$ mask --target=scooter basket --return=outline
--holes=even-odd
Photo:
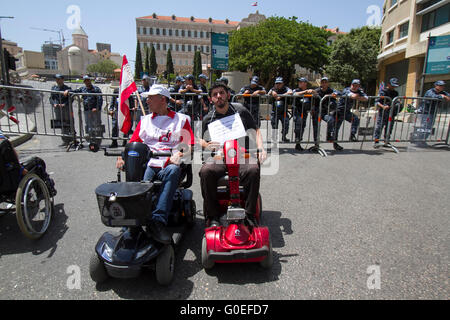
[[[109,227],[129,227],[146,225],[146,223],[151,216],[152,208],[152,198],[154,183],[147,183],[127,182],[125,183],[109,183],[99,186],[96,190],[97,199],[101,216],[102,223]]]

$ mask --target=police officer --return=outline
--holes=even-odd
[[[281,120],[282,124],[282,142],[286,143],[291,141],[287,137],[289,130],[289,118],[287,110],[287,102],[285,97],[280,97],[280,95],[292,95],[292,90],[285,85],[282,77],[278,77],[275,81],[275,86],[270,90],[268,94],[273,100],[273,107],[271,113],[271,123],[273,131],[272,139],[277,142],[278,125],[278,121]]]
[[[151,86],[155,80],[155,79],[145,74],[142,78],[142,86],[138,86],[138,94],[142,95],[145,92],[149,92]],[[133,111],[132,116],[132,122],[134,119],[134,113],[138,114],[137,115],[137,122],[143,115],[142,111],[141,109],[138,100],[136,96],[134,103],[133,102],[134,108],[130,110]],[[147,115],[148,113],[148,105],[147,107],[145,103],[143,103],[144,110]]]
[[[364,102],[368,101],[368,97],[361,88],[361,84],[359,79],[354,79],[350,87],[344,89],[341,95],[341,99],[339,100],[336,113],[332,113],[333,118],[328,124],[333,126],[333,136],[328,138],[333,142],[335,150],[340,151],[344,149],[336,142],[338,137],[340,128],[344,120],[351,123],[351,130],[350,141],[357,142],[357,132],[360,122],[359,118],[354,114],[350,110],[355,107],[358,101]]]
[[[312,98],[304,95],[311,95],[315,94],[315,91],[311,89],[307,89],[308,84],[308,80],[304,77],[298,78],[298,86],[293,92],[293,96],[299,96],[300,98],[295,99],[294,124],[295,122],[295,140],[296,144],[295,149],[298,151],[302,151],[304,150],[301,145],[301,141],[303,140],[304,131],[307,124],[308,114],[311,110],[311,104]],[[317,127],[318,129],[317,118],[314,124],[314,132],[317,133]],[[316,133],[315,136],[315,141],[316,139]]]
[[[195,95],[185,95],[184,100],[185,104],[182,113],[191,116],[192,121],[199,120],[201,116],[200,115],[200,106],[198,96],[198,94],[201,94],[202,92],[195,83],[195,77],[191,74],[185,75],[185,84],[180,87],[179,94],[197,94]]]
[[[184,101],[182,99],[181,95],[177,95],[180,90],[183,84],[184,79],[180,76],[175,77],[175,84],[173,85],[169,88],[169,92],[171,95],[170,103],[169,104],[169,108],[178,113],[181,109],[182,111]]]
[[[449,93],[445,91],[445,87],[446,83],[441,80],[434,83],[434,88],[432,88],[425,93],[424,98],[430,98],[437,99],[440,101],[425,100],[422,102],[418,110],[418,118],[417,123],[419,123],[421,127],[421,132],[417,135],[418,141],[415,141],[416,145],[421,147],[425,147],[428,145],[424,142],[431,134],[434,124],[438,108],[442,105],[442,101],[450,101],[450,97]]]
[[[244,97],[244,106],[249,110],[253,117],[259,129],[261,123],[260,114],[260,100],[259,96],[265,95],[266,91],[264,87],[259,84],[259,77],[255,76],[251,80],[250,85],[244,87],[240,90],[239,94],[246,95],[252,95],[249,97]]]
[[[381,145],[380,140],[381,134],[384,127],[384,133],[385,141],[389,141],[390,136],[393,130],[393,124],[391,124],[388,132],[389,123],[389,119],[391,115],[391,105],[388,103],[393,101],[400,94],[395,90],[399,85],[398,78],[391,78],[387,84],[386,88],[379,90],[379,97],[376,101],[376,105],[379,109],[376,124],[374,138],[374,148],[379,148]],[[398,106],[394,106],[394,108],[392,111],[392,120],[400,111]],[[391,100],[386,101],[385,97],[389,97]]]
[[[71,87],[65,85],[64,80],[64,76],[60,74],[55,75],[56,85],[51,88],[52,92],[49,99],[55,113],[55,122],[60,122],[61,124],[62,134],[67,136],[62,136],[63,145],[66,146],[72,141],[75,134],[74,125],[75,124],[74,119],[73,112],[70,105],[70,99],[68,95],[65,95],[61,92],[67,92],[72,91]],[[55,93],[60,92],[62,93]]]
[[[230,96],[229,102],[231,102],[236,94],[236,92],[230,88],[229,85],[229,79],[223,76],[216,81],[219,83],[221,83],[228,87],[229,87],[229,88]]]
[[[202,92],[204,94],[201,99],[200,101],[202,106],[202,118],[208,114],[209,112],[210,105],[208,97],[208,90],[206,84],[209,79],[206,75],[202,74],[200,74],[198,78],[199,78],[200,83],[198,87]]]
[[[99,136],[100,134],[98,131],[102,124],[101,119],[101,110],[103,103],[103,99],[101,95],[91,96],[93,95],[84,95],[82,96],[84,111],[84,115],[86,130],[89,136]],[[103,92],[96,86],[92,86],[92,78],[86,74],[83,78],[84,86],[80,88],[73,91],[75,93],[93,93],[100,94]]]
[[[314,110],[314,118],[319,116],[328,124],[327,129],[327,140],[332,134],[332,126],[329,124],[332,119],[331,113],[337,109],[337,102],[336,98],[341,94],[329,86],[329,77],[322,77],[320,87],[315,90],[318,97],[319,98],[314,100],[315,107]],[[332,95],[325,99],[322,103],[322,108],[320,111],[320,103],[325,96]]]

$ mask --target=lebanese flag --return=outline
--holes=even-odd
[[[128,134],[131,128],[131,118],[129,102],[129,98],[137,89],[131,70],[130,66],[127,59],[124,54],[120,80],[119,99],[118,122],[119,129],[125,134]]]
[[[258,2],[256,2],[251,5],[253,6],[258,6]]]

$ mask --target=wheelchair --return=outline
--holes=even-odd
[[[0,141],[0,216],[10,213],[15,212],[19,227],[23,234],[29,239],[36,240],[42,237],[46,232],[50,225],[54,210],[54,203],[53,198],[56,193],[53,180],[48,177],[45,170],[45,162],[38,158],[33,158],[21,164],[18,160],[15,152],[9,140],[5,139]],[[28,170],[28,174],[22,175],[23,168]]]

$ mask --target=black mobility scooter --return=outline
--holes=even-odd
[[[96,189],[96,193],[102,222],[109,227],[121,228],[120,232],[116,233],[106,232],[99,240],[90,261],[90,276],[97,284],[106,281],[109,277],[126,279],[139,276],[142,270],[148,267],[155,268],[157,282],[162,285],[169,285],[173,279],[174,271],[174,247],[180,243],[183,234],[195,224],[196,207],[192,191],[187,189],[192,186],[192,166],[183,164],[180,184],[175,194],[167,228],[172,236],[172,243],[168,245],[161,244],[154,240],[147,227],[156,204],[162,181],[142,182],[148,162],[151,157],[166,157],[172,155],[168,153],[152,153],[146,144],[138,143],[131,143],[126,146],[122,156],[125,162],[126,182],[120,182],[120,170],[118,174],[118,181],[101,185]],[[115,152],[109,152],[105,149],[105,154],[111,156],[122,154]]]

